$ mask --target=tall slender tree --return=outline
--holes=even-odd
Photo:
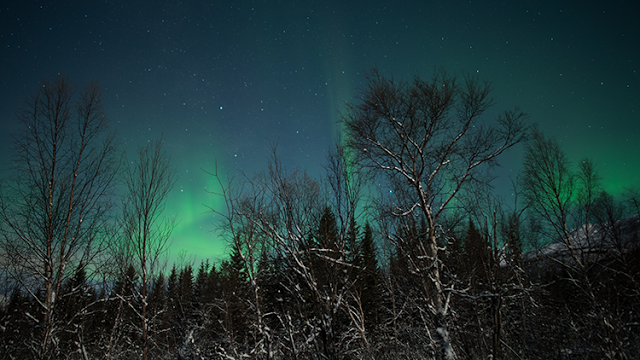
[[[465,263],[467,267],[467,271],[477,278],[483,278],[488,268],[489,254],[488,247],[489,245],[486,239],[471,219],[468,223],[468,227],[464,241]]]
[[[147,312],[148,298],[148,291],[155,272],[163,269],[161,262],[166,251],[171,233],[174,226],[174,221],[162,216],[168,195],[175,183],[176,174],[170,165],[170,161],[163,149],[163,140],[159,139],[138,150],[138,157],[127,170],[125,174],[125,181],[127,192],[123,202],[124,206],[122,211],[123,235],[124,246],[126,250],[135,260],[135,266],[140,272],[140,299],[141,303],[140,322],[142,337],[143,360],[147,358],[148,338],[148,316]]]
[[[13,172],[8,182],[3,185],[0,199],[1,243],[13,277],[39,306],[38,345],[34,350],[35,356],[42,359],[55,356],[59,326],[53,313],[61,296],[62,285],[72,272],[67,270],[82,264],[93,264],[96,256],[103,248],[103,241],[108,235],[107,229],[108,215],[112,208],[112,192],[119,161],[115,137],[108,129],[108,122],[104,110],[101,91],[97,83],[92,83],[78,91],[66,77],[61,76],[52,81],[45,80],[27,101],[17,117],[20,125],[13,147]]]
[[[380,284],[381,276],[380,269],[378,263],[376,248],[373,235],[373,231],[369,222],[365,223],[363,235],[359,245],[359,249],[360,265],[362,269],[360,276],[359,285],[361,293],[361,301],[367,327],[371,332],[379,323],[379,310],[381,294]]]

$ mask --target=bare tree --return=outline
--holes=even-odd
[[[627,202],[630,211],[632,215],[640,214],[640,189],[633,187],[629,188],[626,188],[624,194],[625,201]]]
[[[254,188],[255,184],[249,181],[243,186],[232,186],[239,183],[236,179],[231,179],[226,186],[217,173],[210,174],[218,181],[220,191],[219,195],[224,197],[226,207],[223,212],[210,206],[210,210],[220,216],[222,222],[219,229],[222,235],[228,239],[234,256],[247,279],[248,291],[240,295],[239,289],[230,289],[234,296],[246,295],[246,299],[233,299],[244,303],[239,305],[247,309],[246,314],[249,321],[249,330],[252,334],[253,346],[250,352],[255,358],[272,358],[274,353],[273,331],[267,324],[267,318],[273,314],[267,312],[261,295],[262,291],[259,280],[263,276],[262,272],[263,268],[259,264],[261,256],[269,253],[267,240],[255,224],[254,211],[261,208],[264,204],[266,194],[263,190],[252,193],[245,190]],[[231,314],[225,313],[228,321],[222,322],[229,341],[233,347],[232,351],[237,355],[236,345],[231,322]]]
[[[369,358],[373,356],[369,337],[372,333],[372,324],[376,323],[375,314],[379,305],[377,301],[378,269],[372,230],[367,222],[364,229],[362,241],[366,244],[363,248],[358,241],[359,230],[356,224],[363,214],[365,206],[363,193],[366,185],[366,179],[351,150],[343,144],[342,138],[339,134],[334,150],[329,153],[326,166],[328,187],[326,191],[327,201],[335,211],[335,218],[338,231],[334,248],[333,258],[342,258],[350,265],[341,267],[331,264],[330,268],[336,272],[346,271],[346,276],[334,276],[334,280],[340,280],[332,285],[337,289],[344,288],[348,294],[342,305],[342,309],[351,321],[348,329],[342,337],[345,343],[351,342],[351,338],[357,338],[362,345],[361,358]]]
[[[594,321],[584,324],[581,331],[585,332],[590,340],[599,339],[603,341],[603,352],[610,358],[626,358],[625,350],[613,324],[613,317],[608,305],[602,304],[597,294],[597,289],[601,284],[597,283],[595,269],[603,253],[603,248],[606,244],[604,239],[596,239],[592,234],[593,228],[588,222],[593,219],[598,219],[596,207],[600,190],[599,177],[591,160],[583,160],[579,165],[579,171],[575,173],[571,171],[569,162],[557,141],[545,137],[540,131],[535,130],[527,148],[525,155],[523,185],[528,202],[547,229],[551,229],[547,234],[553,239],[558,239],[562,246],[548,256],[548,260],[558,264],[566,271],[568,283],[574,285],[588,305],[590,310],[588,318]],[[569,258],[565,262],[565,255]]]
[[[359,216],[358,206],[362,206],[361,201],[363,198],[363,190],[365,186],[365,178],[356,162],[354,156],[350,150],[342,144],[342,139],[339,135],[334,148],[328,155],[326,169],[329,188],[326,192],[328,197],[327,201],[332,204],[335,211],[340,231],[342,232],[341,237],[347,238],[354,229],[350,227]],[[351,247],[355,244],[349,244]]]
[[[570,162],[566,157],[558,142],[553,139],[547,138],[536,128],[526,149],[523,173],[523,188],[530,207],[544,223],[548,229],[547,236],[551,239],[559,239],[566,248],[572,261],[566,265],[580,273],[586,274],[591,262],[588,255],[589,245],[582,243],[580,234],[572,234],[573,225],[580,226],[587,222],[595,197],[595,186],[597,177],[594,173],[593,165],[589,162],[582,164],[581,170],[577,175],[571,171]],[[594,296],[590,286],[587,282],[588,293],[590,298]],[[589,232],[585,225],[584,232]],[[577,217],[581,212],[585,215]]]
[[[91,83],[79,92],[64,76],[51,81],[44,81],[17,116],[21,128],[15,138],[13,158],[13,175],[3,186],[0,210],[0,218],[2,222],[2,249],[14,278],[39,306],[41,314],[32,317],[40,330],[36,352],[39,359],[54,356],[59,328],[54,312],[61,296],[61,285],[73,274],[71,270],[80,266],[92,266],[95,257],[102,250],[112,205],[112,191],[119,163],[115,135],[108,132],[101,92],[97,83]]]
[[[355,220],[361,182],[350,167],[343,147],[330,156],[328,168],[329,180],[326,193],[322,191],[322,186],[302,171],[287,172],[273,149],[273,157],[267,172],[243,181],[232,180],[232,186],[220,186],[227,205],[224,215],[224,229],[239,250],[238,257],[249,275],[250,298],[247,303],[250,310],[250,325],[256,335],[252,356],[274,357],[279,353],[293,358],[312,353],[334,359],[341,355],[340,345],[361,341],[367,346],[359,293],[353,293],[355,268],[352,263],[355,250]],[[275,302],[267,312],[260,295],[269,290],[260,288],[261,269],[258,255],[262,264],[269,263],[278,267],[277,284],[271,284],[277,293]],[[343,317],[350,326],[350,330],[342,334],[339,322]]]
[[[523,188],[530,208],[553,229],[554,233],[548,235],[553,238],[559,236],[565,241],[571,241],[569,220],[571,210],[577,190],[576,178],[570,167],[570,163],[557,141],[545,137],[539,130],[535,129],[527,146],[524,163],[523,176]],[[568,248],[573,249],[573,243],[568,243]]]
[[[164,268],[161,263],[166,252],[175,221],[162,217],[167,197],[176,182],[176,174],[170,165],[170,160],[162,148],[163,140],[159,139],[138,150],[138,157],[125,173],[124,180],[127,190],[123,203],[122,217],[124,249],[132,258],[133,262],[140,273],[140,295],[141,309],[139,315],[141,328],[143,359],[147,359],[148,341],[148,316],[147,311],[149,286],[156,272]]]
[[[245,217],[268,239],[268,244],[273,250],[273,256],[283,260],[284,272],[279,285],[285,290],[290,301],[287,308],[274,315],[286,330],[287,356],[295,358],[306,352],[320,352],[329,357],[335,356],[329,352],[333,347],[332,327],[334,318],[342,299],[325,292],[318,284],[318,274],[311,262],[319,258],[333,259],[326,254],[331,250],[317,248],[313,242],[313,232],[319,222],[321,207],[321,189],[319,184],[302,171],[287,172],[275,152],[267,173],[258,176],[251,192],[264,195],[249,208],[244,208],[238,215]],[[295,323],[291,319],[298,319]]]
[[[398,188],[406,190],[406,201],[395,202],[394,216],[412,216],[418,212],[426,221],[426,233],[419,245],[419,257],[424,260],[419,268],[423,275],[433,286],[434,291],[422,294],[430,303],[436,326],[441,358],[451,359],[455,357],[448,332],[447,323],[450,290],[446,286],[441,275],[442,259],[442,232],[438,231],[439,222],[458,194],[468,182],[483,182],[482,170],[493,163],[497,156],[523,139],[525,133],[524,114],[517,110],[504,112],[497,120],[498,126],[485,125],[480,116],[494,103],[490,97],[491,85],[469,76],[460,84],[443,70],[437,71],[429,82],[416,77],[412,83],[400,82],[384,78],[375,70],[368,75],[369,85],[360,98],[360,102],[352,106],[343,118],[349,145],[364,165],[403,185]]]

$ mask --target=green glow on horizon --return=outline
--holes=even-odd
[[[601,182],[603,189],[615,197],[618,197],[624,194],[628,189],[640,187],[640,168],[636,167],[635,169],[623,168],[611,168],[611,165],[607,165],[603,166],[599,166],[600,174],[602,178]]]
[[[215,231],[216,227],[216,218],[208,207],[215,209],[221,209],[224,204],[221,196],[210,193],[211,188],[206,186],[208,174],[203,173],[199,177],[194,177],[193,182],[186,186],[176,186],[173,191],[167,204],[166,213],[176,218],[176,225],[173,232],[170,258],[174,258],[180,253],[185,252],[188,258],[194,257],[196,261],[207,259],[213,261],[226,256],[226,245],[223,240],[219,239]]]
[[[202,150],[207,152],[202,159],[180,158],[190,154],[182,149],[178,150],[176,154],[172,154],[172,161],[178,172],[178,179],[167,201],[165,215],[175,220],[175,226],[171,238],[171,244],[169,248],[169,266],[183,254],[186,255],[186,261],[194,260],[197,264],[202,260],[209,260],[214,263],[226,258],[228,250],[226,242],[221,238],[216,230],[220,216],[216,216],[211,210],[224,211],[224,200],[221,194],[218,183],[212,174],[216,172],[216,168],[225,170],[227,163],[223,157],[224,152],[219,150],[228,144],[211,144],[212,148]]]
[[[624,138],[624,130],[614,129],[599,129],[592,132],[584,132],[576,134],[570,139],[566,139],[561,144],[573,164],[572,169],[576,172],[580,161],[585,158],[592,159],[600,176],[603,189],[615,197],[623,195],[627,189],[640,186],[640,154],[636,153],[634,147],[634,141],[626,141],[620,142],[614,139]]]

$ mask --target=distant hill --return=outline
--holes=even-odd
[[[639,214],[619,220],[613,224],[586,224],[579,228],[570,231],[571,237],[568,242],[563,239],[559,238],[555,240],[550,244],[541,248],[527,252],[524,256],[524,260],[532,260],[539,256],[551,256],[556,257],[569,255],[570,250],[568,246],[570,245],[577,251],[607,251],[624,249],[628,250],[639,245],[640,233],[640,214]]]
[[[530,264],[538,260],[542,263],[535,267],[542,265],[545,271],[552,270],[563,264],[570,266],[574,264],[571,247],[579,259],[592,263],[633,252],[640,247],[640,213],[636,215],[619,220],[614,223],[598,224],[586,224],[579,228],[571,230],[569,241],[559,238],[555,240],[550,244],[541,248],[527,252],[523,255],[523,259]]]

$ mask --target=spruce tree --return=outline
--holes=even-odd
[[[467,272],[474,277],[484,277],[486,268],[488,265],[488,245],[486,240],[476,226],[470,219],[465,240],[464,247],[466,259]]]
[[[206,295],[208,291],[209,281],[209,277],[210,265],[208,260],[204,261],[201,261],[195,280],[194,291],[193,298],[194,296],[194,306],[197,308],[201,308],[206,301]]]
[[[246,328],[247,320],[245,314],[245,302],[247,298],[247,284],[248,278],[241,252],[242,251],[238,243],[240,242],[234,242],[229,259],[221,264],[221,296],[224,305],[223,318],[224,328],[231,340],[239,340],[241,336],[246,335]]]
[[[365,324],[368,330],[376,327],[379,321],[379,316],[378,309],[381,297],[380,280],[380,272],[372,230],[370,225],[367,221],[364,228],[364,233],[360,243],[361,263],[363,269],[360,282],[361,292],[361,299],[363,311],[365,315]]]
[[[324,288],[328,288],[335,284],[338,270],[336,264],[326,258],[338,259],[341,255],[338,248],[338,231],[335,216],[329,207],[325,207],[325,209],[319,223],[315,245],[316,247],[315,254],[317,255],[312,257],[318,283],[320,289]]]
[[[147,314],[148,318],[148,336],[152,339],[148,350],[152,358],[159,356],[159,354],[166,353],[169,345],[166,342],[166,337],[161,335],[167,332],[170,326],[170,321],[167,310],[167,300],[168,296],[167,291],[166,282],[164,274],[161,271],[153,280],[151,288],[149,292],[148,301],[149,301]]]
[[[191,314],[193,295],[193,270],[191,265],[186,265],[184,269],[182,269],[180,273],[178,283],[179,289],[179,297],[178,295],[179,303],[180,314],[182,317],[185,321]]]

